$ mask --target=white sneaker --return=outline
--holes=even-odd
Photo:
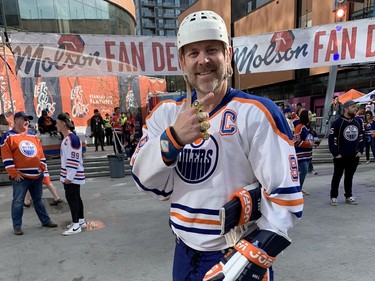
[[[347,200],[345,202],[352,205],[357,205],[358,203],[354,197],[350,197],[345,199]]]
[[[338,202],[337,198],[331,198],[330,203],[328,203],[332,206],[338,206]]]
[[[67,236],[79,233],[82,231],[80,226],[79,226],[76,228],[74,228],[74,225],[67,230],[62,233],[62,235]]]
[[[81,221],[79,221],[79,224],[82,229],[87,227],[87,224],[85,220]],[[72,227],[74,225],[73,221],[72,223],[66,226],[67,229],[68,227],[68,229]]]
[[[79,224],[82,229],[87,227],[87,224],[85,220],[80,221],[82,220],[80,218],[79,223]]]

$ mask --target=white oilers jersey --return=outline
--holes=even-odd
[[[85,177],[83,163],[82,149],[82,145],[81,141],[77,135],[73,133],[71,133],[64,138],[61,144],[61,164],[60,177],[60,181],[63,182],[67,179],[71,181],[71,183],[81,185],[85,183]]]
[[[303,199],[299,184],[297,161],[291,132],[284,116],[271,100],[247,94],[243,92],[231,89],[220,104],[210,114],[210,138],[206,141],[200,140],[185,146],[174,165],[168,166],[163,162],[160,145],[160,136],[168,127],[173,125],[179,112],[185,109],[185,99],[179,102],[169,100],[159,104],[150,114],[143,129],[143,135],[131,160],[133,177],[140,189],[161,200],[171,200],[170,224],[175,234],[189,246],[197,250],[208,251],[222,250],[228,247],[224,236],[220,236],[219,210],[236,190],[258,181],[262,186],[261,211],[263,215],[257,222],[258,228],[271,230],[287,237],[287,232],[302,215]],[[197,98],[194,92],[193,101]]]

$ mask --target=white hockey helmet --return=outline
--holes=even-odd
[[[212,11],[205,10],[203,11],[199,11],[192,13],[185,17],[185,18],[180,25],[177,36],[177,43],[178,51],[182,47],[188,44],[201,41],[212,40],[218,40],[223,42],[229,45],[229,40],[226,25],[223,19],[219,15]]]

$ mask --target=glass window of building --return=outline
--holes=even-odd
[[[135,23],[133,18],[129,13],[118,6],[104,0],[0,0],[6,9],[3,9],[5,13],[7,21],[0,18],[3,25],[7,22],[7,27],[11,27],[19,30],[33,32],[60,33],[68,33],[77,34],[81,33],[96,34],[119,34],[123,35],[127,34],[131,35],[134,34]]]
[[[20,24],[20,20],[18,10],[18,5],[17,1],[11,0],[3,0],[0,2],[0,6],[1,10],[0,11],[4,11],[4,13],[0,13],[0,16],[1,20],[0,24],[5,27],[9,27],[18,29]]]
[[[82,1],[73,0],[69,0],[70,12],[70,19],[79,20],[83,19],[84,17],[84,12],[83,5]]]
[[[298,26],[296,26],[300,28],[311,27],[312,25],[312,1],[314,0],[298,0],[297,5],[298,13]]]
[[[252,0],[248,2],[247,11],[248,13],[260,7],[269,2],[271,2],[271,0]]]

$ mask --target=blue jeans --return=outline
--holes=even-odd
[[[311,160],[309,161],[298,161],[299,171],[300,179],[300,183],[301,189],[302,189],[305,178],[308,172],[309,163]]]
[[[11,209],[11,213],[13,224],[13,228],[21,228],[22,224],[23,208],[24,200],[28,189],[32,198],[36,214],[38,215],[38,217],[42,224],[48,224],[51,220],[48,214],[43,201],[42,196],[43,191],[42,187],[43,175],[37,179],[28,179],[26,178],[19,182],[12,180],[13,192],[13,197]]]

